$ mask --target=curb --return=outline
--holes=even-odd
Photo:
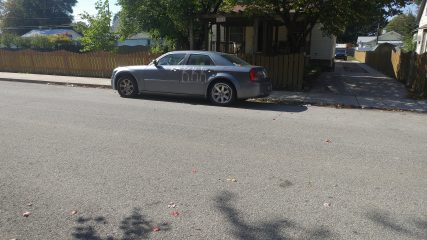
[[[44,81],[40,80],[20,79],[16,79],[0,78],[0,81],[5,82],[17,82],[26,83],[54,85],[66,86],[75,87],[97,88],[107,89],[111,89],[111,86],[106,85],[92,84],[76,83],[62,82]]]
[[[404,112],[409,112],[425,114],[427,113],[427,111],[401,109],[391,108],[384,108],[364,106],[359,105],[335,104],[325,103],[321,102],[301,101],[286,100],[280,99],[270,98],[266,97],[268,98],[257,99],[253,102],[259,102],[279,104],[298,105],[309,105],[323,107],[331,107],[339,109],[359,109],[366,110],[364,109],[379,110],[387,111]],[[100,89],[111,89],[111,86],[107,85],[91,84],[75,83],[46,81],[38,80],[22,79],[18,79],[0,78],[0,81],[5,82],[15,82],[28,83],[50,85],[55,85],[73,87],[95,88]]]
[[[270,103],[277,104],[298,105],[308,105],[320,107],[329,107],[339,109],[351,109],[372,110],[378,110],[394,112],[407,112],[425,114],[427,113],[427,110],[410,110],[406,109],[390,108],[385,108],[373,107],[361,105],[356,105],[340,104],[338,103],[334,104],[321,102],[301,101],[285,100],[270,98],[263,98],[265,99],[260,99],[256,100],[255,98],[254,102]]]

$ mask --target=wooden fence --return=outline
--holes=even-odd
[[[420,55],[412,52],[408,53],[402,53],[394,49],[394,47],[387,44],[379,46],[375,51],[367,52],[356,52],[355,56],[358,61],[363,62],[383,73],[402,82],[415,94],[419,96],[427,97],[427,53]]]
[[[254,56],[250,55],[243,55],[239,57],[254,65],[262,66],[266,68],[269,75],[272,81],[274,90],[275,89],[302,90],[303,86],[305,61],[304,60],[304,54],[300,54],[282,55],[271,56],[257,55]]]
[[[158,55],[152,55],[146,52],[142,52],[126,54],[118,54],[105,52],[87,53],[83,54],[64,51],[46,52],[40,52],[31,50],[15,51],[0,50],[0,71],[13,72],[18,72],[44,74],[63,75],[77,76],[98,77],[111,77],[113,69],[119,66],[148,64],[151,60],[155,59]]]
[[[123,54],[103,52],[89,53],[73,53],[65,51],[45,52],[41,52],[30,50],[14,51],[0,50],[0,71],[60,75],[96,77],[110,77],[113,69],[119,66],[136,65],[144,65],[159,56],[143,52]],[[254,56],[250,55],[240,56],[254,65],[264,66],[273,82],[273,88],[278,89],[302,90],[304,72],[304,58],[303,54],[295,54],[293,55],[263,56],[259,55]]]

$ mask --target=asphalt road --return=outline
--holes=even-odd
[[[427,115],[411,113],[264,104],[256,103],[242,103],[233,108],[213,107],[200,100],[159,98],[123,99],[111,90],[0,82],[0,239],[249,239],[427,239]],[[26,218],[21,215],[27,211],[32,214]],[[175,209],[167,206],[172,202],[176,204]]]

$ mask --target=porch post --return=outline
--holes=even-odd
[[[278,42],[279,26],[277,25],[275,25],[275,40],[274,38],[275,43],[275,47],[274,52],[278,53],[277,52],[279,48],[278,47]]]
[[[190,20],[189,28],[189,32],[190,50],[194,50],[194,38],[193,23],[193,19]]]
[[[230,44],[229,39],[230,41],[229,36],[229,27],[226,23],[225,28],[225,52],[228,53],[229,53],[229,42]]]
[[[209,51],[210,40],[209,33],[210,35],[210,30],[209,26],[210,26],[209,22],[205,22],[204,25],[205,32],[204,33],[204,50]]]
[[[255,64],[255,56],[257,51],[258,45],[258,37],[259,19],[257,18],[254,19],[253,30],[253,40],[252,57],[252,64]]]
[[[218,52],[220,52],[220,39],[221,41],[220,35],[221,33],[220,28],[220,24],[218,23],[216,23],[216,49],[214,49]]]
[[[263,21],[263,32],[261,33],[263,38],[263,52],[264,54],[268,53],[269,49],[268,51],[268,39],[269,39],[268,35],[270,34],[269,27],[267,24],[267,21]]]

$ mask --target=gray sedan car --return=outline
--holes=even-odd
[[[270,80],[267,75],[266,71],[263,67],[253,66],[237,57],[229,54],[215,52],[197,51],[176,51],[162,55],[147,66],[136,66],[120,67],[115,69],[112,76],[112,88],[117,91],[123,97],[134,97],[141,93],[151,93],[201,96],[210,100],[213,104],[220,105],[227,105],[232,103],[237,99],[244,99],[268,96],[272,90],[272,85]]]

